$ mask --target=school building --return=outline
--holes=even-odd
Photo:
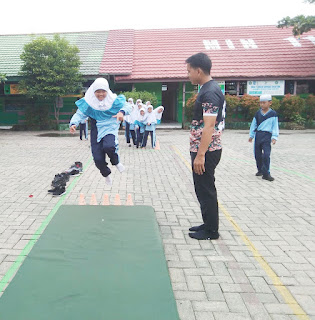
[[[298,39],[293,36],[291,29],[280,29],[275,26],[250,26],[242,27],[196,28],[140,30],[114,30],[99,32],[87,32],[65,33],[60,35],[79,48],[79,55],[82,63],[81,70],[85,80],[84,87],[88,87],[95,78],[102,76],[109,80],[111,89],[116,93],[133,90],[154,92],[158,98],[158,105],[163,105],[165,109],[162,120],[182,123],[186,100],[199,89],[190,84],[187,75],[185,60],[194,53],[201,52],[208,54],[212,61],[212,76],[219,84],[225,94],[236,95],[269,93],[275,96],[282,96],[286,94],[315,94],[315,29],[305,34]],[[54,34],[37,34],[35,35],[0,35],[0,74],[6,74],[7,80],[4,84],[0,84],[0,125],[11,125],[23,123],[26,100],[18,91],[19,72],[21,65],[20,55],[25,44],[40,36],[52,38]],[[73,102],[78,98],[72,95],[63,98],[63,103],[60,112],[60,123],[67,123],[76,108]]]

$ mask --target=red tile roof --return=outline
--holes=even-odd
[[[191,55],[198,52],[204,52],[209,55],[213,63],[212,72],[212,77],[225,79],[268,78],[286,79],[299,78],[315,78],[315,30],[302,35],[300,40],[294,39],[291,29],[280,29],[274,26],[254,26],[250,27],[231,27],[209,28],[139,30],[124,30],[110,31],[103,62],[99,73],[121,74],[125,73],[130,75],[116,77],[117,82],[142,81],[187,80],[187,76],[185,60]],[[299,46],[293,46],[292,41]]]
[[[134,30],[126,29],[121,30],[110,30],[107,40],[106,47],[103,58],[100,68],[99,73],[102,74],[113,74],[117,75],[121,74],[126,75],[130,74],[132,71],[133,58],[134,48]]]

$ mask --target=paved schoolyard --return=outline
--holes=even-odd
[[[119,194],[122,205],[130,194],[135,205],[150,205],[154,207],[159,225],[170,275],[181,320],[244,319],[315,319],[315,131],[282,131],[278,142],[272,150],[272,175],[277,179],[273,182],[264,181],[254,175],[256,171],[253,156],[253,145],[248,143],[247,131],[225,131],[223,137],[224,148],[221,161],[216,172],[216,181],[220,205],[220,239],[216,241],[196,241],[188,237],[188,227],[201,223],[199,208],[194,193],[189,165],[188,130],[157,130],[160,150],[128,148],[120,134],[120,159],[128,169],[122,174],[113,169],[113,187],[108,187],[91,160],[89,142],[79,140],[78,136],[45,137],[43,132],[20,132],[0,131],[0,282],[3,289],[14,270],[13,264],[46,218],[58,204],[78,204],[82,193],[87,205],[94,196],[100,205],[108,194],[111,205]],[[64,198],[52,197],[47,191],[55,174],[69,167],[75,161],[82,161],[86,171],[78,178],[72,178],[72,184]]]

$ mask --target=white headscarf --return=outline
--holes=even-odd
[[[107,80],[103,78],[97,78],[88,89],[85,94],[85,100],[93,109],[103,111],[110,109],[113,103],[117,96],[117,95],[112,92],[109,88],[109,85]],[[106,91],[107,93],[106,98],[101,101],[99,101],[95,95],[95,91],[99,90],[101,89]]]
[[[156,122],[156,116],[153,110],[153,106],[152,105],[148,105],[147,107],[147,111],[150,108],[152,108],[152,112],[150,114],[148,111],[147,115],[146,122],[151,124],[152,122]]]
[[[143,122],[146,118],[148,115],[146,112],[145,108],[143,106],[139,111],[138,119],[136,119],[140,122]],[[144,115],[142,117],[141,112],[142,111],[144,111]]]
[[[134,123],[138,118],[139,112],[138,105],[134,105],[134,106],[130,114],[130,123]]]
[[[163,112],[164,112],[164,107],[162,106],[157,107],[156,110],[155,108],[153,112],[155,113],[156,117],[157,120],[161,120]],[[160,113],[157,111],[159,110],[162,109],[162,112]]]

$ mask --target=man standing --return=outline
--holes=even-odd
[[[190,151],[192,163],[194,185],[196,194],[200,205],[203,221],[203,225],[192,227],[188,230],[195,232],[189,234],[190,237],[198,240],[219,239],[219,234],[218,232],[219,226],[218,205],[214,174],[221,157],[222,148],[221,143],[221,135],[224,128],[225,106],[225,99],[219,86],[212,78],[210,74],[212,63],[208,56],[203,53],[197,53],[186,60],[188,76],[192,84],[202,86],[195,103],[190,133]]]

